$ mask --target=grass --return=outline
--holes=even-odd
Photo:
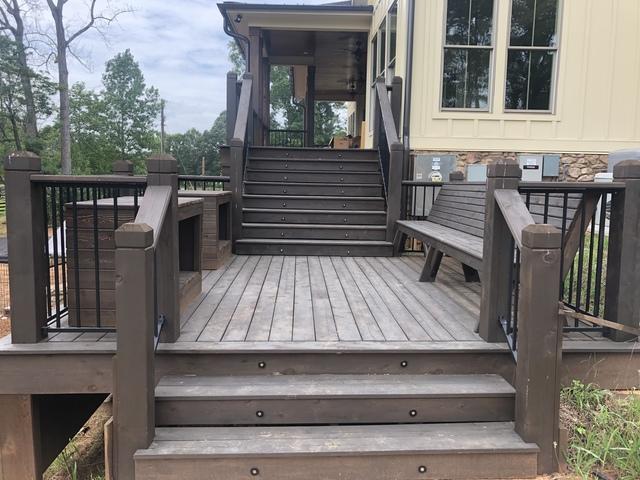
[[[569,446],[567,454],[567,464],[579,478],[587,479],[636,480],[640,477],[640,396],[631,394],[623,396],[575,381],[562,391],[561,423],[569,432]]]

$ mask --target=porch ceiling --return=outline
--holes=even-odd
[[[315,96],[317,100],[354,100],[355,96],[364,92],[366,77],[367,41],[366,33],[360,32],[295,31],[289,30],[271,30],[267,32],[268,38],[268,52],[270,63],[277,65],[300,65],[315,66]]]

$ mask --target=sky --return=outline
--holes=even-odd
[[[202,130],[210,128],[219,113],[225,109],[226,96],[226,74],[231,68],[227,53],[227,46],[230,39],[223,31],[223,21],[215,0],[130,0],[126,2],[118,0],[98,0],[98,4],[104,10],[110,2],[111,9],[126,7],[134,11],[121,15],[105,30],[103,35],[96,31],[89,31],[73,43],[82,63],[69,57],[70,82],[83,82],[90,88],[99,89],[105,62],[117,54],[129,48],[142,69],[147,85],[153,85],[159,89],[161,97],[166,100],[166,128],[169,133],[180,133],[192,128]],[[86,20],[88,0],[70,0],[64,8],[71,31]],[[280,0],[276,2],[248,0],[249,3],[300,4],[320,4],[324,0]],[[50,12],[42,10],[41,15],[45,16]]]

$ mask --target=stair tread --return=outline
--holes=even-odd
[[[274,157],[249,155],[248,160],[265,161],[289,161],[298,162],[321,161],[331,163],[341,163],[343,162],[371,164],[379,164],[379,159],[377,158],[366,159],[348,158],[321,158],[319,159],[315,158],[293,157]]]
[[[361,187],[382,187],[382,184],[364,183],[325,182],[320,183],[316,182],[291,182],[269,181],[244,180],[244,184],[259,185],[272,185],[295,186],[331,186],[342,187],[346,186]]]
[[[321,213],[338,214],[355,214],[378,215],[384,215],[387,213],[383,210],[356,210],[334,209],[302,209],[280,208],[263,208],[247,207],[243,208],[243,212],[258,212],[281,213],[285,213],[289,214],[294,213],[304,213],[317,214]]]
[[[294,398],[357,398],[361,397],[420,398],[489,397],[513,397],[515,393],[514,388],[499,375],[326,375],[272,375],[250,376],[212,376],[174,375],[162,377],[156,389],[156,397],[161,400],[167,400],[180,398],[197,400],[212,399],[222,400],[227,399],[259,398],[263,399]]]
[[[250,151],[270,150],[274,150],[286,152],[305,151],[332,152],[337,152],[341,154],[352,152],[353,153],[364,152],[368,152],[372,154],[378,154],[378,149],[366,148],[340,149],[335,149],[324,147],[290,147],[268,146],[255,146],[250,148]]]
[[[248,228],[282,228],[305,229],[311,228],[316,229],[328,229],[351,230],[386,230],[386,225],[355,225],[333,224],[294,224],[272,223],[243,223],[241,227]]]
[[[366,246],[392,246],[393,242],[381,241],[349,240],[331,240],[295,239],[254,239],[243,238],[236,240],[236,243],[243,244],[264,244],[268,245],[281,244],[288,244],[325,245],[343,245]]]
[[[372,172],[367,171],[341,170],[334,171],[320,170],[305,170],[283,169],[270,169],[247,167],[247,172],[262,173],[280,173],[284,174],[293,173],[299,173],[307,175],[313,175],[317,174],[328,175],[335,175],[350,174],[368,176],[379,176],[382,174],[378,171]],[[319,162],[323,160],[315,160]]]
[[[136,451],[135,460],[159,458],[214,458],[218,457],[314,455],[331,456],[350,454],[385,454],[400,453],[404,454],[473,453],[500,453],[515,452],[536,454],[539,450],[537,445],[524,442],[515,431],[512,422],[428,424],[337,426],[291,427],[194,427],[156,428],[156,436],[149,448]]]
[[[348,196],[316,195],[284,195],[254,194],[243,194],[243,198],[247,199],[280,199],[289,201],[290,200],[300,199],[305,200],[328,200],[351,201],[380,201],[385,198],[381,196],[377,197],[367,196]]]

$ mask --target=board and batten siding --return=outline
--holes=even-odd
[[[553,111],[549,113],[504,112],[504,105],[507,51],[511,0],[496,0],[490,110],[486,112],[470,111],[445,111],[441,109],[443,38],[446,0],[416,0],[415,20],[413,89],[411,105],[411,148],[415,150],[554,152],[577,153],[607,153],[616,149],[640,147],[640,0],[560,0],[559,43]],[[407,17],[407,0],[399,0],[398,25],[398,43],[396,75],[405,76],[405,64]],[[374,35],[392,0],[371,1],[375,8],[370,38]]]

